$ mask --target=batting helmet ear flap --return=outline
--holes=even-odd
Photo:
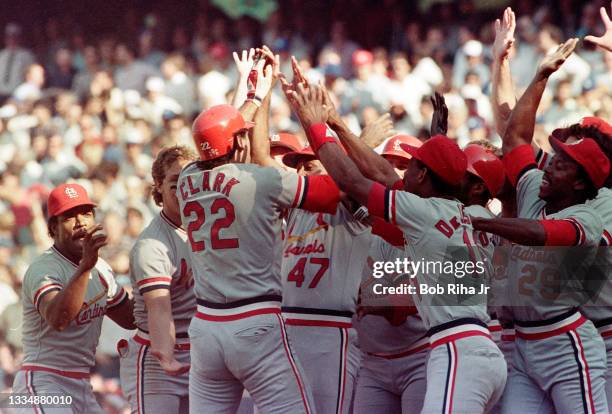
[[[235,144],[234,136],[239,130],[252,128],[254,124],[245,120],[237,109],[230,105],[218,105],[204,111],[197,116],[192,126],[192,136],[201,160],[212,160],[228,154],[234,149]]]

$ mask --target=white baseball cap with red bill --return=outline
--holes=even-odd
[[[85,188],[78,184],[74,183],[70,183],[68,184],[62,184],[53,189],[49,195],[47,202],[48,217],[51,218],[59,215],[73,208],[81,206],[87,206],[96,207],[96,205],[89,197]]]

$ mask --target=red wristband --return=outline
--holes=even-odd
[[[309,128],[309,133],[310,143],[314,152],[317,153],[321,146],[327,143],[337,143],[337,140],[333,137],[327,135],[327,126],[325,123],[311,124]]]
[[[546,236],[545,246],[571,246],[581,244],[581,239],[576,226],[572,221],[565,219],[558,220],[552,219],[544,219],[539,221],[544,228]]]

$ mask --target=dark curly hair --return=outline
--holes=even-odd
[[[162,206],[162,195],[159,189],[165,178],[167,170],[178,160],[193,161],[197,159],[197,155],[191,148],[184,146],[173,146],[162,149],[157,156],[152,166],[152,175],[154,182],[152,193],[153,199],[158,206]]]

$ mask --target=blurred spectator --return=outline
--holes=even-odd
[[[16,87],[23,82],[26,70],[30,65],[34,63],[34,57],[30,51],[20,46],[21,35],[22,31],[20,26],[14,23],[9,23],[5,28],[4,34],[5,42],[5,48],[0,51],[0,100],[4,99],[11,95]]]
[[[185,58],[181,55],[175,54],[166,58],[163,62],[161,68],[165,81],[164,94],[175,101],[180,105],[182,113],[189,117],[194,113],[196,97],[195,96],[195,85],[185,72],[186,66]]]
[[[50,66],[48,83],[48,87],[68,90],[72,88],[73,79],[76,74],[76,69],[73,64],[73,58],[72,53],[69,49],[61,48],[56,51],[54,64]]]
[[[148,77],[155,76],[159,76],[159,72],[152,66],[146,63],[136,60],[134,52],[127,44],[121,43],[116,46],[115,53],[115,59],[117,63],[117,68],[115,74],[115,82],[118,88],[125,91],[130,89],[135,90],[142,94],[145,92],[145,83]]]
[[[13,93],[13,97],[19,102],[28,101],[32,102],[41,98],[42,94],[42,88],[45,82],[45,75],[44,68],[38,64],[32,64],[27,68],[25,76],[25,82],[18,86]]]

